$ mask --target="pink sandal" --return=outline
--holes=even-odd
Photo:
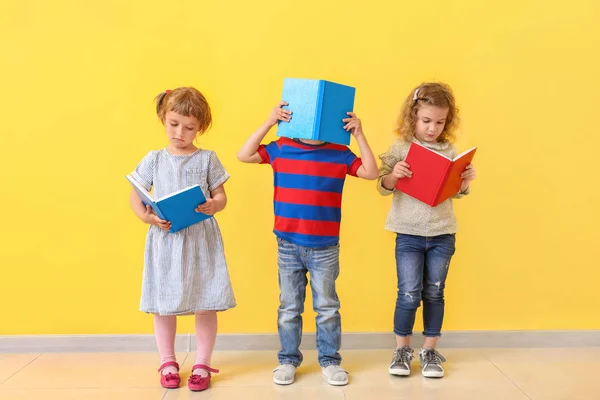
[[[196,392],[205,390],[209,387],[211,379],[211,373],[219,373],[219,370],[212,368],[202,364],[197,364],[192,367],[192,374],[189,378],[188,382],[188,386],[190,390]],[[208,376],[204,377],[198,375],[194,375],[193,371],[197,369],[203,369],[208,372]]]
[[[167,362],[161,365],[158,371],[160,374],[160,383],[163,388],[172,389],[179,388],[181,380],[179,373],[172,373],[162,374],[162,370],[167,367],[174,366],[179,372],[179,363],[172,361],[171,362]]]

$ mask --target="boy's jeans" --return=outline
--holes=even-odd
[[[312,292],[314,310],[317,314],[316,321],[316,342],[318,353],[318,362],[323,367],[334,364],[338,366],[341,362],[341,357],[338,352],[341,344],[341,318],[339,312],[340,302],[336,292],[335,281],[339,274],[339,245],[320,248],[314,248],[299,246],[278,237],[278,261],[279,271],[280,305],[278,312],[278,330],[282,348],[278,354],[279,364],[291,364],[297,367],[301,364],[303,357],[299,350],[302,334],[302,316],[306,292],[307,278],[307,272],[310,272],[310,284]]]

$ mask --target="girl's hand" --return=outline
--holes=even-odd
[[[342,119],[342,122],[347,123],[344,127],[345,130],[350,132],[356,137],[363,135],[361,120],[357,117],[355,113],[351,112],[347,112],[347,115],[351,116],[348,118]]]
[[[216,209],[214,201],[212,198],[210,198],[206,200],[206,202],[198,206],[195,210],[197,212],[203,213],[207,215],[214,215],[216,211]]]
[[[274,126],[279,121],[290,122],[292,111],[281,108],[288,105],[288,103],[283,101],[278,103],[276,107],[273,108],[267,120],[267,122],[270,126]]]
[[[144,216],[144,222],[148,223],[148,224],[157,226],[161,229],[167,232],[169,231],[171,227],[171,222],[167,221],[161,219],[157,216],[149,205],[148,206],[147,204],[146,209]]]
[[[410,178],[412,177],[412,171],[410,171],[410,165],[404,161],[400,161],[395,165],[393,170],[392,170],[391,174],[395,179]]]
[[[474,166],[470,163],[465,169],[461,175],[461,178],[463,178],[463,181],[461,185],[460,192],[462,193],[466,192],[469,187],[471,181],[475,179],[476,177],[476,172]]]
[[[476,171],[473,165],[469,164],[465,169],[461,175],[461,177],[464,181],[465,182],[469,182],[475,179],[476,177]]]

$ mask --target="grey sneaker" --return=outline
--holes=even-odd
[[[335,386],[343,386],[348,384],[348,373],[341,366],[337,365],[330,365],[321,369],[323,373],[327,379],[328,383]]]
[[[444,370],[441,365],[441,363],[447,361],[439,352],[434,349],[421,349],[420,354],[421,367],[423,376],[431,378],[440,378],[444,376]]]
[[[404,347],[398,348],[394,351],[394,355],[388,370],[390,374],[400,376],[406,376],[410,375],[410,364],[413,358],[413,354],[414,352],[412,348],[408,346],[402,346]]]
[[[296,367],[291,364],[281,364],[273,370],[273,382],[279,385],[289,385],[293,383],[295,378]]]

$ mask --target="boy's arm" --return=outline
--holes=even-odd
[[[377,179],[378,175],[378,170],[374,155],[363,133],[359,134],[360,135],[355,134],[355,137],[359,146],[361,156],[362,164],[357,171],[357,176],[364,179],[371,180]]]
[[[374,155],[367,141],[362,129],[362,125],[360,119],[356,117],[356,113],[351,112],[346,113],[351,117],[342,120],[347,124],[343,127],[348,131],[350,131],[355,138],[359,146],[362,164],[357,171],[357,176],[364,179],[371,180],[377,179],[378,175],[378,170]]]
[[[239,151],[237,155],[238,160],[245,163],[258,163],[262,162],[262,158],[258,151],[260,145],[262,141],[266,135],[273,125],[267,122],[265,122],[250,136]]]
[[[291,115],[291,111],[283,109],[281,108],[289,103],[284,102],[280,102],[271,112],[269,117],[247,140],[239,151],[237,155],[238,160],[247,163],[258,163],[262,162],[262,158],[258,152],[259,147],[262,141],[268,132],[279,120],[289,122]]]

